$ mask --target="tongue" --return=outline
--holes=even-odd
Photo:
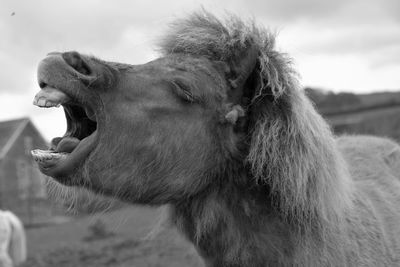
[[[65,137],[59,142],[55,150],[58,152],[70,153],[77,147],[80,142],[81,141],[77,138],[73,137]]]

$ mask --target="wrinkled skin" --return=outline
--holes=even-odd
[[[67,115],[68,129],[64,138],[55,138],[52,142],[52,150],[33,154],[42,172],[67,185],[82,185],[97,192],[118,197],[123,200],[138,203],[168,203],[181,200],[203,191],[219,171],[218,167],[224,166],[223,160],[228,157],[234,157],[239,134],[233,131],[238,112],[230,112],[228,121],[224,120],[224,116],[231,111],[227,96],[228,88],[221,63],[211,61],[205,58],[198,58],[176,54],[158,59],[143,65],[130,65],[107,62],[73,52],[49,54],[39,65],[38,80],[42,89],[57,92],[54,96],[66,109],[67,114],[74,113],[72,117]],[[52,97],[42,92],[44,101]],[[58,96],[61,91],[65,99]],[[86,115],[82,108],[86,108]]]

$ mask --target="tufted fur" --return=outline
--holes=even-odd
[[[371,146],[370,139],[354,137],[335,139],[328,126],[301,91],[289,58],[275,50],[275,36],[265,29],[258,28],[252,23],[246,24],[234,16],[223,22],[205,11],[174,23],[170,32],[161,43],[161,50],[165,55],[179,53],[204,56],[212,60],[226,62],[231,66],[248,47],[255,46],[258,51],[257,65],[253,79],[259,79],[256,87],[246,89],[253,91],[250,103],[245,107],[251,116],[249,124],[248,153],[244,161],[249,171],[241,175],[265,190],[265,203],[261,202],[260,190],[237,188],[232,184],[226,184],[206,195],[195,198],[191,204],[176,208],[175,222],[198,247],[211,266],[393,266],[400,263],[400,225],[400,194],[399,171],[400,161],[394,155],[400,151],[397,144],[381,139],[374,139],[376,146],[370,149],[362,149]],[[351,154],[357,154],[363,164],[352,164],[355,159]],[[224,254],[216,259],[212,250],[217,250]],[[363,173],[364,168],[371,168],[371,172]],[[224,174],[232,176],[238,175],[233,173]]]

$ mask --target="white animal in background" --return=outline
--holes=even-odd
[[[26,239],[24,228],[22,223],[15,214],[9,211],[0,210],[0,267],[10,267],[17,266],[26,260],[27,256]]]

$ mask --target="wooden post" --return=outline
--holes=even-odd
[[[23,167],[27,169],[23,172],[25,173],[27,177],[26,178],[29,184],[28,189],[26,203],[28,219],[28,224],[32,224],[34,220],[33,205],[35,204],[31,202],[35,201],[34,200],[33,183],[32,178],[33,180],[32,173],[32,162],[30,152],[31,151],[33,147],[32,142],[32,137],[28,136],[25,136],[24,139],[25,155],[27,158],[26,165],[25,163]]]

